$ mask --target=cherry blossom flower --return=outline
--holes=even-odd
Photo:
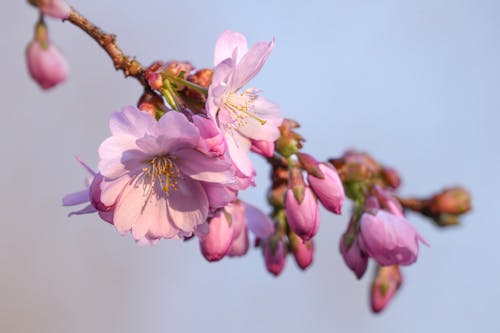
[[[222,33],[216,44],[214,56],[214,62],[215,68],[213,78],[208,92],[207,109],[211,117],[216,120],[224,136],[228,151],[231,158],[240,171],[246,176],[250,176],[253,172],[253,167],[248,155],[251,145],[251,140],[273,142],[279,137],[278,127],[283,119],[279,107],[272,102],[259,95],[259,91],[252,88],[241,90],[262,68],[274,45],[274,40],[269,42],[258,42],[249,51],[246,39],[242,34],[228,30]]]
[[[155,241],[161,238],[175,238],[192,236],[198,226],[205,224],[210,210],[222,207],[229,203],[222,199],[210,197],[222,186],[235,184],[231,165],[224,160],[206,154],[198,149],[200,137],[199,130],[180,113],[172,111],[165,114],[159,121],[134,107],[126,107],[111,116],[110,123],[111,136],[102,143],[99,149],[99,172],[94,179],[90,189],[92,203],[99,211],[113,211],[113,222],[118,232],[123,234],[131,231],[134,238],[139,242]]]

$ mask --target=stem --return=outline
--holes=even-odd
[[[125,77],[133,77],[139,81],[142,85],[146,87],[147,83],[144,77],[144,68],[135,58],[125,55],[116,43],[116,35],[107,33],[103,31],[92,23],[73,8],[72,9],[70,15],[67,20],[81,29],[94,39],[106,52],[110,57],[113,62],[115,69],[123,71]]]

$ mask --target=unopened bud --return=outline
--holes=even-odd
[[[321,163],[317,166],[323,175],[323,178],[319,178],[311,174],[308,175],[307,179],[310,186],[324,207],[335,214],[341,214],[343,202],[345,195],[343,185],[339,176],[333,166]]]
[[[394,189],[398,189],[401,184],[401,179],[396,169],[389,167],[383,167],[381,171],[381,175],[384,182],[390,187]]]
[[[318,232],[320,218],[320,214],[317,200],[309,187],[306,187],[302,198],[302,202],[300,202],[292,189],[290,189],[286,192],[285,205],[285,211],[289,227],[295,233],[302,239],[306,241],[312,238]]]
[[[28,0],[30,4],[38,7],[44,15],[50,16],[54,18],[65,19],[69,18],[71,11],[71,7],[63,0]]]
[[[290,249],[294,256],[296,262],[299,267],[303,270],[307,269],[311,265],[313,261],[314,253],[314,245],[313,240],[304,241],[294,233],[290,232],[288,235]]]
[[[282,156],[288,157],[298,152],[301,147],[302,149],[302,142],[305,140],[299,134],[293,131],[293,129],[299,127],[298,123],[292,120],[288,119],[284,119],[282,123],[279,128],[280,130],[280,136],[276,142],[276,149]]]
[[[361,249],[358,242],[356,233],[350,228],[342,236],[340,240],[340,251],[343,257],[345,263],[354,273],[359,280],[364,274],[367,268],[368,260],[367,256]]]
[[[432,213],[437,215],[442,214],[459,215],[468,212],[471,208],[471,200],[470,193],[465,189],[461,187],[457,187],[453,188],[447,189],[436,195],[432,198],[430,204],[429,209]]]
[[[251,140],[251,150],[256,153],[264,157],[272,157],[274,153],[275,149],[274,142],[270,141],[260,140]]]
[[[264,258],[266,267],[269,272],[276,276],[278,276],[282,271],[286,263],[286,257],[287,253],[286,248],[284,242],[282,238],[276,235],[275,235],[266,240],[262,240],[262,245]]]
[[[372,284],[371,293],[371,306],[373,311],[377,313],[383,310],[388,304],[392,299],[397,291],[400,287],[403,281],[398,265],[389,266],[379,267],[374,281]]]
[[[230,215],[223,211],[219,211],[209,222],[209,229],[207,235],[200,237],[200,249],[204,257],[209,261],[217,261],[222,259],[227,253],[231,245],[233,238],[233,226],[230,220]]]
[[[35,38],[28,45],[26,49],[26,61],[29,73],[33,80],[37,82],[41,88],[45,90],[50,89],[63,82],[67,79],[69,70],[69,68],[65,58],[56,46],[49,41],[47,34],[47,29],[42,20],[35,26]]]

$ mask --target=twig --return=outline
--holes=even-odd
[[[144,77],[144,68],[135,58],[125,55],[121,49],[118,46],[116,42],[116,35],[107,33],[103,31],[98,27],[92,23],[73,8],[67,20],[68,21],[77,26],[84,31],[90,36],[107,52],[114,64],[115,69],[123,71],[125,77],[135,77],[143,86],[147,86],[147,83]]]

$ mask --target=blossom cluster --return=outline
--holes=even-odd
[[[303,151],[304,138],[297,132],[300,123],[283,117],[278,105],[264,97],[259,89],[247,86],[261,70],[275,45],[275,40],[258,42],[249,49],[245,35],[227,30],[218,39],[215,45],[213,68],[196,70],[189,62],[156,62],[140,73],[140,80],[145,89],[136,106],[126,106],[111,115],[109,122],[110,135],[98,148],[99,162],[96,170],[79,160],[88,173],[85,189],[63,197],[63,206],[85,205],[68,215],[95,214],[123,235],[130,234],[139,245],[154,244],[163,239],[198,239],[201,254],[210,262],[245,255],[252,243],[261,248],[267,270],[277,277],[283,271],[288,255],[292,256],[300,269],[306,270],[313,262],[315,245],[314,238],[320,229],[320,205],[333,214],[341,214],[346,196],[353,201],[350,222],[339,243],[339,250],[346,264],[359,280],[365,274],[370,258],[378,267],[371,291],[371,306],[376,313],[385,308],[403,282],[400,266],[411,265],[417,261],[420,243],[428,244],[411,223],[405,218],[403,205],[430,217],[440,226],[457,224],[457,217],[470,209],[470,195],[462,188],[448,189],[426,200],[404,199],[396,195],[401,182],[396,170],[382,165],[367,154],[349,150],[339,158],[321,162]],[[35,27],[35,34],[26,51],[26,60],[29,73],[42,89],[50,89],[65,81],[68,75],[68,65],[59,50],[50,42],[44,16],[67,20],[74,13],[64,0],[30,0],[40,11],[40,18]],[[268,201],[272,209],[268,214],[251,204],[238,199],[240,192],[255,184],[256,171],[250,158],[252,152],[266,159],[272,168]]]

